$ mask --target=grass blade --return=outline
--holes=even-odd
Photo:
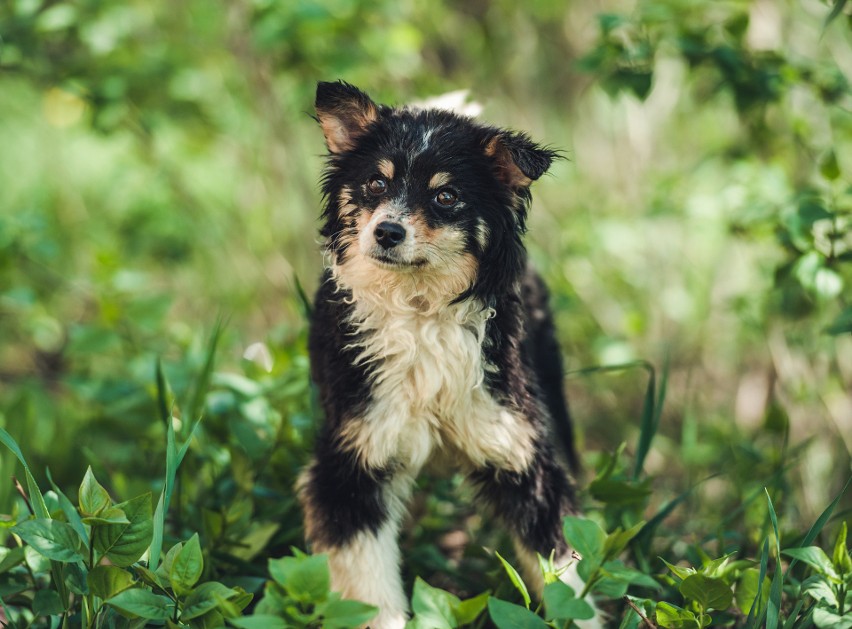
[[[294,275],[294,280],[296,292],[302,308],[304,316],[306,321],[310,321],[312,314],[312,305],[297,275]]]
[[[780,538],[777,517],[769,492],[765,489],[768,502],[769,513],[775,536],[776,558],[776,566],[771,585],[769,600],[766,612],[766,629],[777,629],[780,617],[781,598],[784,575],[780,563]]]
[[[844,8],[847,3],[847,0],[835,0],[835,3],[826,19],[824,24],[824,28],[826,28],[840,15]]]
[[[765,539],[761,555],[757,594],[748,615],[745,627],[748,629],[758,626],[757,622],[763,619],[766,610],[760,610],[760,602],[762,599],[762,592],[764,581],[768,567],[769,545],[768,535]]]
[[[201,372],[196,380],[193,391],[187,414],[183,415],[188,421],[194,421],[200,418],[205,403],[206,395],[208,391],[215,361],[216,349],[224,327],[223,319],[219,318],[215,325],[209,341],[204,365]]]

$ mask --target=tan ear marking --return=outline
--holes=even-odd
[[[527,187],[532,183],[532,179],[523,173],[516,164],[510,152],[498,135],[490,140],[484,151],[487,156],[494,158],[498,168],[498,173],[501,179],[508,185],[513,188],[523,188]]]

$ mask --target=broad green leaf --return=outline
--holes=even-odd
[[[360,626],[376,616],[380,610],[376,607],[354,600],[340,599],[335,597],[321,603],[317,606],[317,610],[322,616],[322,628],[327,629],[346,629]]]
[[[837,607],[839,602],[836,592],[822,575],[814,575],[802,582],[802,591],[806,593],[811,597],[818,602],[823,600],[829,607]]]
[[[813,613],[813,620],[815,625],[821,629],[852,629],[852,614],[839,615],[836,611],[827,609],[823,607],[817,606]]]
[[[302,602],[320,602],[328,596],[330,585],[330,578],[326,554],[316,554],[270,560],[268,565],[271,577],[284,588],[296,600]]]
[[[70,591],[81,596],[87,596],[90,592],[86,579],[88,571],[83,562],[70,563],[63,564],[65,575],[65,583]]]
[[[66,610],[57,592],[53,590],[43,589],[36,591],[32,604],[32,610],[36,616],[52,616],[61,614]]]
[[[106,600],[127,589],[133,586],[134,582],[133,576],[125,569],[114,566],[102,566],[97,566],[90,570],[86,578],[89,587],[92,593],[101,598]]]
[[[706,576],[702,574],[692,574],[685,578],[679,586],[679,590],[684,597],[696,602],[702,610],[706,611],[712,609],[723,611],[729,608],[733,600],[733,594],[730,586],[720,579]]]
[[[411,603],[412,609],[421,626],[429,626],[435,629],[454,629],[457,625],[456,618],[452,610],[460,601],[457,597],[441,589],[432,587],[418,576],[415,581]]]
[[[99,515],[84,517],[82,520],[83,523],[91,526],[95,526],[111,524],[129,524],[130,522],[125,513],[120,509],[116,507],[109,507],[102,510]]]
[[[852,307],[844,309],[825,331],[831,335],[838,335],[852,333]]]
[[[490,617],[498,629],[546,629],[548,626],[541,618],[529,610],[521,606],[491,597],[487,605]]]
[[[104,602],[128,614],[150,620],[166,620],[174,615],[174,603],[168,598],[143,589],[127,589]]]
[[[121,567],[127,567],[138,561],[148,548],[152,538],[152,518],[151,495],[150,492],[114,506],[123,511],[130,524],[110,524],[96,527],[93,536],[93,542],[97,551],[103,555],[107,556],[114,565]]]
[[[486,608],[490,593],[486,591],[479,595],[459,602],[453,609],[454,615],[459,626],[463,626],[474,622]]]
[[[497,552],[495,550],[495,553],[516,589],[521,593],[521,594],[528,610],[531,602],[531,598],[525,583],[516,569]]]
[[[607,577],[630,584],[649,588],[660,589],[660,584],[650,576],[632,568],[627,567],[621,560],[613,560],[605,563],[602,567],[602,573]]]
[[[571,587],[558,581],[544,587],[543,598],[547,619],[575,620],[574,619],[584,620],[593,618],[595,613],[593,608],[585,600],[576,598],[575,593]]]
[[[41,554],[49,559],[60,562],[74,562],[82,560],[82,556],[79,552],[81,545],[81,541],[76,531],[67,523],[54,520],[37,519],[24,521],[12,528],[12,532],[20,536],[24,541]]]
[[[764,576],[762,587],[759,580],[760,576],[760,572],[758,568],[753,568],[743,571],[735,587],[735,596],[736,604],[743,614],[748,615],[751,610],[753,605],[757,604],[756,609],[764,609],[768,599],[770,584],[770,580]],[[760,601],[756,600],[760,594]]]
[[[831,181],[838,179],[841,173],[836,155],[834,150],[830,150],[820,161],[819,165],[821,174],[828,180]]]
[[[651,493],[650,480],[636,481],[629,481],[610,479],[595,479],[589,486],[589,493],[597,500],[609,505],[620,506],[630,506],[643,505]]]
[[[678,629],[697,628],[701,627],[699,620],[693,612],[681,608],[666,602],[658,602],[655,610],[656,624],[667,629]]]
[[[827,576],[832,579],[839,581],[839,577],[831,561],[824,551],[820,548],[815,546],[808,546],[810,547],[784,549],[782,553],[798,560],[802,561],[818,571],[819,573]]]
[[[236,627],[243,629],[288,629],[288,626],[283,619],[277,616],[256,614],[252,616],[248,616],[240,618],[228,619],[228,623]]]
[[[183,610],[180,616],[181,621],[187,621],[191,619],[196,618],[218,607],[220,599],[228,599],[238,594],[237,590],[230,588],[219,582],[206,582],[201,584],[190,592],[183,603]]]
[[[169,577],[172,587],[178,595],[183,595],[189,592],[198,581],[203,571],[203,556],[200,546],[198,534],[196,533],[185,543],[173,561],[169,573]]]
[[[82,514],[88,516],[96,516],[106,509],[111,506],[112,502],[108,493],[98,482],[95,477],[89,465],[79,490],[79,506]]]
[[[606,538],[606,534],[596,522],[575,516],[565,516],[563,523],[563,529],[565,538],[570,546],[574,549],[586,560],[593,564],[599,565],[603,560],[603,550]]]
[[[846,543],[847,539],[847,524],[844,520],[841,525],[834,547],[832,561],[835,568],[838,573],[844,575],[852,574],[852,558],[850,558],[850,553]]]

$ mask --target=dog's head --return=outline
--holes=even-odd
[[[388,107],[376,104],[365,93],[344,82],[318,83],[315,107],[330,155],[322,184],[326,200],[322,232],[340,278],[351,284],[385,282],[404,277],[424,284],[432,280],[454,287],[451,292],[456,300],[476,295],[486,301],[515,283],[524,267],[524,250],[520,238],[524,230],[531,183],[546,172],[557,153],[532,142],[526,135],[480,124],[470,118],[446,111]]]

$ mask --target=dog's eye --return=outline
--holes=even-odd
[[[367,188],[370,193],[376,196],[379,196],[383,194],[387,191],[387,182],[382,178],[378,176],[373,176],[367,183]]]
[[[458,202],[458,196],[456,192],[449,188],[444,188],[437,193],[434,199],[435,203],[444,208],[451,208]]]

